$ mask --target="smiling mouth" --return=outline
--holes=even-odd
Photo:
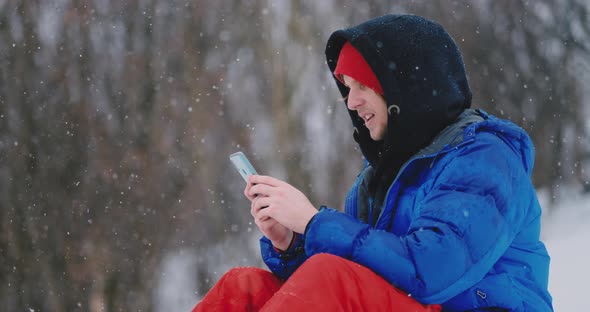
[[[362,116],[363,121],[364,119],[365,124],[366,124],[371,120],[372,120],[375,115],[373,114],[366,114]]]

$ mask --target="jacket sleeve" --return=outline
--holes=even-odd
[[[390,282],[424,303],[443,303],[482,279],[511,244],[523,219],[530,201],[530,190],[525,194],[518,194],[526,191],[520,185],[530,185],[530,180],[517,156],[504,144],[484,145],[479,144],[451,160],[436,179],[427,194],[418,202],[414,203],[414,215],[407,233],[401,237],[385,231],[375,229],[335,210],[323,210],[315,216],[307,227],[305,249],[308,256],[322,252],[342,256],[369,268]],[[501,145],[506,149],[497,147]]]
[[[304,235],[295,233],[294,241],[286,251],[280,251],[275,248],[267,237],[263,236],[260,240],[261,253],[263,260],[270,270],[279,278],[285,280],[290,277],[293,272],[307,259],[304,249],[305,238]]]

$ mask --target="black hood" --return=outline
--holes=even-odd
[[[326,51],[327,63],[332,73],[335,69],[340,51],[345,42],[349,41],[364,57],[378,79],[383,89],[385,101],[391,112],[388,118],[388,127],[383,141],[377,142],[372,140],[366,127],[355,111],[349,111],[355,131],[354,136],[367,160],[374,166],[385,171],[388,176],[397,172],[403,163],[419,150],[428,144],[437,133],[450,124],[466,109],[471,106],[471,93],[468,83],[461,54],[453,39],[439,24],[418,16],[410,15],[387,15],[373,19],[354,27],[334,32],[328,40]],[[348,94],[348,88],[335,79],[339,89],[345,99]]]

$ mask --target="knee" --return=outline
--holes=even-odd
[[[289,279],[288,281],[296,280],[300,281],[303,280],[307,283],[313,285],[330,285],[330,287],[338,287],[343,283],[338,282],[334,283],[334,281],[340,281],[349,274],[351,265],[355,265],[354,263],[341,257],[334,255],[325,253],[321,253],[312,256],[303,263],[294,273]]]
[[[226,282],[237,282],[247,280],[247,281],[256,280],[264,280],[273,275],[272,273],[259,268],[253,267],[236,267],[231,269],[224,274],[221,279],[222,279]]]
[[[341,257],[332,254],[324,253],[321,253],[314,255],[308,259],[302,264],[302,268],[306,268],[315,271],[320,271],[324,272],[332,270],[342,265],[346,265],[349,261]]]
[[[273,284],[279,280],[270,272],[259,268],[251,267],[237,267],[231,269],[223,275],[219,282],[223,284],[225,288],[231,288],[243,292],[254,292],[258,291],[266,285]]]

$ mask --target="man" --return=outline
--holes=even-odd
[[[265,235],[261,240],[262,257],[273,274],[259,269],[235,269],[226,274],[194,310],[217,307],[224,302],[224,309],[311,311],[320,309],[331,311],[552,311],[551,297],[547,290],[549,255],[539,239],[541,210],[530,180],[534,156],[532,142],[524,131],[510,122],[493,117],[480,110],[471,110],[471,96],[461,55],[453,40],[441,26],[421,17],[409,15],[387,15],[332,34],[328,42],[326,52],[328,64],[345,99],[354,128],[354,137],[366,160],[366,165],[348,194],[344,213],[324,207],[318,211],[300,191],[285,182],[266,176],[252,176],[245,190],[256,224]]]

